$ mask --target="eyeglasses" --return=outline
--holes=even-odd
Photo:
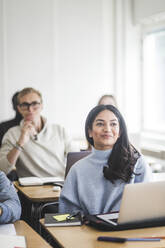
[[[34,101],[30,103],[26,102],[24,102],[20,104],[19,105],[22,111],[23,110],[24,111],[25,110],[29,110],[29,109],[31,106],[33,110],[34,110],[38,109],[41,103],[36,101]]]

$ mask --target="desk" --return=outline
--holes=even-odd
[[[57,202],[59,198],[60,194],[60,191],[57,192],[53,191],[53,185],[33,186],[20,186],[18,182],[14,182],[14,185],[18,191],[18,194],[20,198],[22,206],[22,215],[25,220],[34,227],[35,230],[40,231],[39,224],[39,220],[41,217],[41,210],[42,206],[46,203],[53,202]]]
[[[122,247],[127,248],[156,248],[165,247],[165,241],[164,239],[159,242],[131,242],[121,243],[103,242],[97,241],[97,237],[99,236],[103,236],[126,237],[136,237],[153,236],[151,235],[158,236],[165,236],[165,227],[159,227],[139,229],[130,230],[122,231],[108,232],[98,231],[95,229],[91,227],[85,225],[81,226],[67,227],[45,227],[44,225],[44,221],[43,219],[39,221],[42,225],[48,232],[60,247],[65,248],[86,248],[84,247],[91,248],[107,248],[109,247],[114,248],[118,248]]]
[[[51,248],[51,246],[38,234],[25,222],[23,221],[16,221],[14,224],[16,231],[17,235],[25,236],[26,237],[27,247],[30,248]]]

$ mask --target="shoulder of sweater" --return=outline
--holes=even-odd
[[[65,128],[59,124],[52,124],[53,127],[58,129],[63,130]]]
[[[62,126],[58,124],[48,123],[47,122],[46,129],[49,130],[55,134],[55,133],[63,137],[64,135],[65,137],[66,132],[65,128]]]
[[[74,163],[74,169],[76,170],[80,168],[84,168],[88,167],[90,162],[89,159],[91,156],[91,154],[89,154],[89,155],[81,159]]]
[[[146,161],[145,160],[143,155],[141,155],[137,160],[137,161],[135,165],[135,170],[147,168],[148,165]]]
[[[9,135],[14,133],[14,134],[18,132],[21,128],[20,125],[19,125],[12,127],[8,129],[8,130],[5,134],[5,135]]]
[[[48,123],[47,121],[46,125],[48,128],[57,129],[55,130],[63,131],[64,129],[64,127],[59,124],[53,123]]]
[[[144,157],[141,153],[139,158],[138,158],[136,163],[142,164],[146,164],[146,162]]]

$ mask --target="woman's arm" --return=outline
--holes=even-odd
[[[68,174],[63,187],[62,191],[60,195],[59,204],[59,212],[62,213],[74,213],[80,211],[82,214],[83,212],[79,201],[78,188],[76,174],[73,167],[71,169]]]
[[[138,175],[135,175],[135,183],[138,182],[148,182],[152,181],[153,177],[152,179],[152,171],[150,167],[147,163],[142,155],[141,155],[139,159],[138,158],[137,162],[135,166],[135,168],[134,172]]]

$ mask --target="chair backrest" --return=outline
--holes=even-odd
[[[67,155],[67,160],[66,164],[65,177],[65,179],[70,169],[74,163],[90,154],[92,152],[90,151],[81,151],[79,152],[69,152]]]

